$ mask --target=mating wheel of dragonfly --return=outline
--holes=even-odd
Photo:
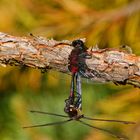
[[[45,71],[49,69],[53,69],[62,72],[67,73],[71,73],[72,77],[71,83],[70,94],[66,100],[64,109],[68,116],[58,114],[41,112],[39,111],[31,111],[34,113],[41,113],[50,115],[54,115],[64,117],[68,117],[70,118],[61,122],[57,122],[49,123],[38,125],[23,127],[26,128],[55,125],[58,124],[62,124],[70,121],[75,120],[83,124],[96,129],[104,131],[119,139],[127,139],[127,137],[122,135],[118,135],[108,130],[93,126],[81,120],[82,119],[87,119],[89,120],[100,121],[117,122],[125,124],[136,124],[133,122],[117,120],[113,120],[95,119],[89,117],[85,117],[82,113],[82,101],[81,80],[81,76],[85,78],[92,79],[90,80],[101,82],[113,82],[118,85],[119,84],[123,85],[128,84],[134,85],[136,87],[140,87],[140,57],[130,53],[129,51],[125,51],[121,49],[99,49],[91,47],[89,49],[85,46],[83,41],[79,39],[72,42],[68,41],[57,41],[53,39],[49,40],[45,38],[33,36],[29,37],[17,37],[2,33],[0,33],[0,65],[5,67],[7,65],[25,66],[40,69]]]
[[[69,67],[68,65],[69,70],[72,74],[71,84],[69,97],[65,101],[65,105],[64,110],[67,115],[68,113],[68,116],[63,115],[59,114],[45,112],[39,111],[30,111],[33,113],[37,113],[50,115],[62,117],[66,118],[68,117],[69,119],[62,121],[50,123],[35,125],[22,127],[25,128],[29,128],[46,126],[57,125],[63,124],[71,121],[75,120],[85,125],[98,130],[103,131],[121,140],[122,139],[128,139],[125,135],[117,134],[113,133],[112,131],[91,125],[81,120],[82,119],[97,121],[115,122],[119,123],[128,124],[135,124],[135,122],[126,121],[118,120],[109,120],[93,118],[87,117],[82,114],[82,99],[81,80],[81,76],[84,72],[85,69],[81,68],[81,66],[86,67],[85,60],[86,59],[91,58],[91,56],[92,55],[88,54],[87,49],[84,45],[84,43],[80,40],[76,40],[72,42],[72,44],[74,48],[72,51],[70,56],[69,57]],[[81,60],[82,58],[82,62]]]

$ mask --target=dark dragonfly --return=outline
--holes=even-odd
[[[92,125],[87,123],[84,121],[82,120],[89,120],[103,122],[101,121],[110,122],[126,124],[135,124],[135,122],[126,121],[120,120],[114,120],[104,119],[96,118],[92,118],[85,116],[82,112],[82,100],[81,83],[81,79],[80,75],[78,71],[74,71],[72,74],[71,86],[70,91],[69,97],[65,100],[65,104],[64,111],[67,115],[63,115],[59,114],[46,112],[38,111],[31,110],[32,113],[36,113],[49,115],[56,116],[60,117],[67,118],[66,120],[62,121],[55,122],[43,124],[34,125],[30,126],[26,126],[22,128],[26,128],[41,127],[56,125],[61,125],[72,121],[76,121],[84,125],[88,126],[97,130],[103,131],[117,138],[122,140],[123,139],[128,139],[127,137],[123,135],[119,135],[114,133],[113,132],[106,129],[105,129],[98,127]]]
[[[71,45],[75,48],[71,51],[71,54],[69,56],[69,63],[68,67],[69,71],[73,74],[78,72],[82,74],[85,70],[87,67],[85,61],[86,59],[90,59],[92,57],[88,54],[87,49],[89,48],[87,48],[82,40],[74,40]]]

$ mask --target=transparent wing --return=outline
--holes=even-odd
[[[70,119],[66,120],[57,122],[48,123],[44,124],[40,124],[28,126],[24,126],[23,128],[27,128],[40,127],[50,126],[57,125],[61,125],[66,123],[70,121],[72,121],[72,119]]]
[[[68,118],[68,116],[54,113],[46,112],[40,111],[30,110],[31,114],[32,113],[45,114],[47,115],[56,116],[67,118]]]
[[[116,138],[120,139],[121,140],[128,140],[128,137],[124,135],[119,135],[115,133],[113,133],[113,132],[106,129],[105,129],[91,125],[83,121],[79,120],[78,119],[79,122],[85,125],[95,129],[98,130],[103,131],[111,135]]]
[[[136,124],[136,123],[131,121],[117,120],[104,119],[96,118],[92,118],[84,116],[83,115],[83,119],[89,120],[98,121],[111,122],[121,123],[126,124]]]

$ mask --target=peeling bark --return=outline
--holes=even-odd
[[[37,68],[45,71],[48,69],[52,69],[65,73],[69,73],[68,67],[69,61],[68,59],[71,52],[73,48],[71,45],[71,41],[66,40],[58,41],[51,39],[50,40],[42,37],[36,37],[32,35],[33,36],[27,37],[17,37],[9,35],[4,33],[0,33],[0,66],[12,65],[19,66],[25,66],[33,68]],[[89,48],[88,53],[93,57],[89,59],[86,59],[86,64],[87,66],[85,72],[82,76],[91,80],[101,82],[113,82],[118,85],[119,84],[125,85],[126,84],[130,84],[135,86],[136,87],[140,87],[140,57],[130,53],[127,51],[123,49],[108,49],[110,48],[105,49]]]

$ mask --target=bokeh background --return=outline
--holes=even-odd
[[[62,40],[67,39],[72,40],[78,38],[86,38],[86,42],[87,46],[95,46],[97,43],[100,48],[104,48],[108,47],[117,48],[124,44],[130,46],[136,55],[140,55],[140,0],[68,0],[11,0],[13,1],[5,0],[0,0],[0,31],[8,33],[17,36],[28,36],[30,32],[38,36],[43,36],[49,38],[53,38],[57,40]],[[9,66],[5,68],[0,67],[0,140],[82,140],[113,140],[115,139],[105,133],[89,128],[77,122],[69,123],[64,125],[29,129],[23,129],[22,126],[58,121],[63,119],[55,117],[30,113],[29,110],[33,109],[36,110],[46,111],[63,114],[64,102],[69,93],[70,83],[70,77],[66,75],[53,71],[49,71],[43,75],[39,70]],[[140,140],[140,89],[129,86],[116,86],[111,83],[107,84],[102,84],[84,81],[82,85],[83,95],[83,112],[89,116],[110,119],[119,119],[137,121],[136,125],[125,126],[120,124],[112,123],[99,123],[91,122],[91,124],[105,128],[117,133],[122,133],[127,135],[132,140]]]

